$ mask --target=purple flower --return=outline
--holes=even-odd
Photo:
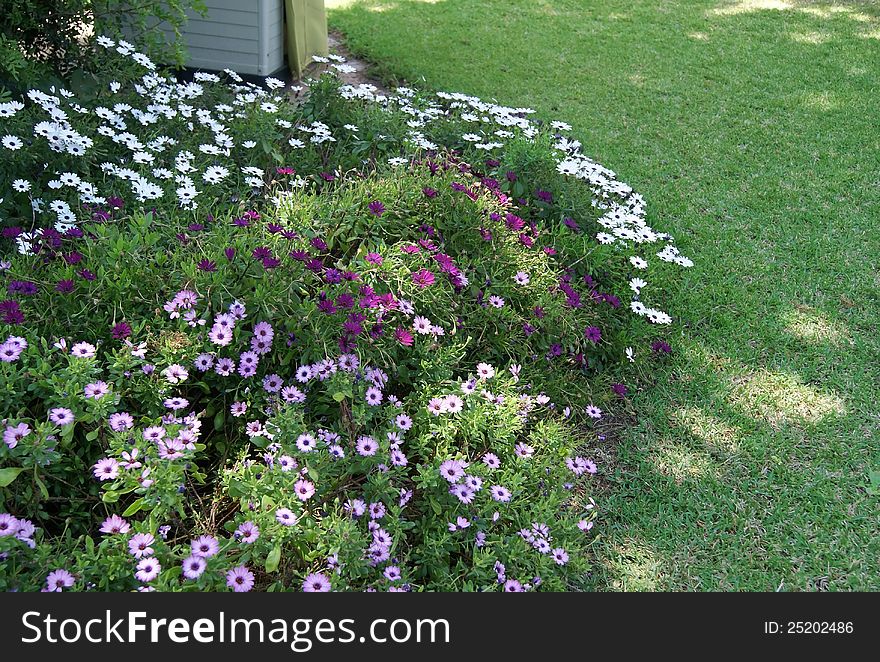
[[[56,569],[49,574],[46,579],[47,589],[50,592],[61,592],[63,588],[67,588],[73,585],[75,581],[74,577],[70,572],[65,569]]]
[[[153,554],[154,550],[151,546],[155,540],[154,536],[149,533],[136,533],[128,542],[128,548],[130,553],[137,558],[141,558]]]
[[[132,328],[128,323],[124,322],[120,322],[113,326],[111,330],[111,334],[113,338],[117,340],[121,340],[126,338],[130,336],[132,332]]]
[[[497,485],[493,485],[490,489],[491,495],[494,500],[500,502],[509,502],[511,497],[511,492],[502,486]]]
[[[523,458],[527,458],[531,457],[534,453],[534,448],[524,443],[518,443],[515,447],[515,454],[519,457]]]
[[[285,526],[292,526],[296,524],[298,520],[294,513],[290,509],[284,508],[280,508],[276,510],[276,520],[280,523]]]
[[[200,577],[206,569],[207,563],[204,557],[196,555],[191,555],[182,562],[183,575],[188,579],[196,579]]]
[[[0,513],[0,537],[12,536],[16,534],[20,527],[19,520],[15,517],[8,513]]]
[[[119,516],[114,514],[106,519],[102,524],[99,530],[103,533],[111,534],[126,533],[130,530],[130,526],[128,522]]]
[[[328,577],[320,573],[312,573],[306,577],[303,583],[303,592],[329,592],[333,589],[331,583]]]
[[[441,476],[451,483],[455,482],[465,474],[464,470],[468,465],[458,460],[447,460],[440,465],[439,472]]]
[[[454,532],[465,529],[469,527],[471,523],[468,519],[461,516],[458,516],[455,523],[452,522],[448,523],[448,528],[450,532]]]
[[[368,206],[369,211],[375,216],[380,217],[385,212],[385,207],[383,203],[377,200],[373,200],[375,201],[370,202]]]
[[[119,465],[117,461],[111,458],[101,458],[93,467],[93,473],[95,477],[101,481],[112,480],[118,477],[119,471]]]
[[[569,557],[565,549],[561,548],[556,548],[551,551],[551,555],[556,563],[561,566],[567,564]]]
[[[306,501],[315,494],[315,485],[311,482],[305,479],[301,479],[295,483],[294,490],[298,498],[302,501]]]
[[[59,408],[52,408],[49,413],[49,417],[52,423],[59,426],[64,426],[72,423],[75,419],[73,412],[70,409],[58,407]]]
[[[87,384],[84,388],[84,394],[87,399],[100,399],[110,392],[108,384],[102,381],[98,381],[93,383]]]
[[[11,449],[15,448],[19,442],[31,433],[30,427],[25,423],[20,423],[16,426],[7,426],[3,435],[3,439],[7,446]]]
[[[367,436],[363,436],[358,439],[356,446],[358,453],[363,457],[375,455],[378,449],[378,443],[371,437]]]
[[[370,386],[366,391],[365,396],[365,400],[369,406],[377,406],[382,403],[383,396],[382,391],[374,386]]]
[[[204,535],[191,541],[191,553],[194,555],[209,558],[215,555],[219,552],[219,541],[213,536]]]
[[[161,571],[161,566],[155,558],[143,558],[137,565],[137,571],[135,575],[137,579],[143,582],[147,582],[151,581],[157,577]]]
[[[226,575],[226,583],[228,587],[232,588],[234,592],[248,592],[254,587],[254,574],[244,565],[240,565],[228,571]]]
[[[243,543],[249,544],[255,542],[259,537],[259,528],[252,521],[246,521],[239,526],[233,535]]]
[[[503,592],[524,592],[524,588],[520,582],[516,580],[511,579],[504,582]]]
[[[588,326],[584,331],[584,335],[586,339],[593,343],[597,343],[601,340],[602,336],[601,331],[598,327],[594,326]]]

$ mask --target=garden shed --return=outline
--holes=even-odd
[[[277,74],[287,66],[294,75],[299,76],[313,54],[327,54],[327,32],[324,0],[205,0],[206,13],[202,15],[193,11],[187,11],[188,21],[181,31],[188,53],[186,66],[196,69],[222,70],[228,68],[243,74],[263,76]]]

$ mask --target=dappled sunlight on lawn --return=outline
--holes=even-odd
[[[672,437],[660,437],[655,440],[655,445],[652,450],[652,460],[659,474],[672,479],[678,484],[691,480],[701,479],[711,474],[717,477],[718,473],[713,461],[706,452],[690,448],[685,444]]]
[[[695,343],[687,350],[689,370],[713,375],[716,393],[742,416],[768,424],[774,430],[786,425],[816,425],[830,418],[843,416],[848,412],[845,400],[837,393],[805,383],[801,376],[794,372],[763,366],[748,365],[717,353],[699,343]]]
[[[798,375],[788,372],[760,369],[753,371],[746,371],[730,380],[729,401],[751,416],[761,419],[774,428],[789,424],[817,424],[830,417],[840,417],[846,414],[847,408],[844,400],[839,396],[804,383]]]
[[[671,423],[678,427],[686,429],[691,435],[707,444],[715,452],[721,454],[734,454],[739,452],[741,431],[718,416],[700,407],[692,406],[679,408],[671,414],[670,419]]]
[[[741,0],[733,4],[723,6],[710,11],[711,14],[720,15],[734,15],[762,10],[784,10],[792,8],[792,4],[784,0]]]
[[[662,588],[660,579],[665,565],[658,553],[643,541],[627,538],[612,546],[609,550],[609,554],[600,561],[609,577],[610,583],[609,589],[619,591],[656,591]]]
[[[807,31],[805,32],[794,32],[790,33],[790,38],[797,43],[808,44],[816,44],[816,45],[824,43],[831,39],[831,35],[827,32],[811,31]]]
[[[813,0],[737,0],[733,2],[725,3],[707,12],[707,16],[733,16],[764,11],[793,11],[819,19],[828,20],[842,17],[862,26],[873,28],[880,24],[880,15],[866,13],[867,10],[877,11],[880,6],[876,3],[865,1],[858,1],[849,5],[824,3]],[[805,33],[792,33],[792,39],[801,43],[825,43],[831,36],[822,32],[807,32]],[[875,31],[866,33],[861,31],[860,36],[868,36],[877,32]]]
[[[787,333],[800,340],[812,344],[828,344],[834,346],[838,346],[844,342],[852,343],[846,326],[829,318],[826,314],[811,307],[797,304],[781,315]]]

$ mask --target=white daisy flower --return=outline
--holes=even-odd
[[[0,139],[0,143],[6,148],[12,151],[16,151],[20,149],[24,144],[22,140],[16,136],[11,135],[7,134]]]

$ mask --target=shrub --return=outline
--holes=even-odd
[[[368,86],[342,86],[332,71],[346,66],[337,58],[303,98],[271,78],[263,88],[233,75],[198,74],[192,83],[179,83],[156,72],[149,59],[102,36],[104,82],[97,93],[83,98],[58,88],[0,104],[4,241],[0,386],[5,394],[0,489],[6,514],[0,516],[0,589],[321,590],[566,590],[583,586],[595,513],[588,450],[598,442],[593,423],[626,391],[611,381],[649,349],[671,317],[639,300],[646,276],[658,293],[669,262],[690,266],[668,237],[645,224],[643,200],[607,170],[582,155],[566,124],[531,122],[527,109],[510,109],[459,94],[422,95],[404,87],[385,97]]]

